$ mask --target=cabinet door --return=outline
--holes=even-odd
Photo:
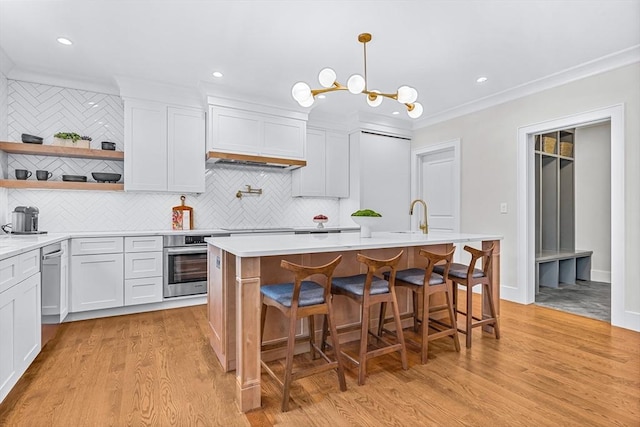
[[[123,295],[124,291],[123,254],[114,254],[72,256],[71,265],[71,312],[77,312],[123,306],[124,299]]]
[[[168,133],[167,137],[168,155],[168,190],[178,192],[205,192],[205,123],[204,114],[201,110],[169,107],[168,112]]]
[[[304,147],[304,143],[306,135],[306,122],[294,119],[267,116],[263,120],[263,130],[264,140],[263,145],[259,154],[266,156],[282,157],[296,159],[305,159]]]
[[[132,100],[125,100],[125,146],[124,177],[125,191],[167,191],[167,110],[165,104]]]
[[[0,401],[3,400],[41,350],[40,274],[35,274],[0,294]]]
[[[349,144],[348,135],[334,132],[326,132],[325,143],[326,148],[325,161],[326,169],[325,173],[326,177],[326,186],[325,193],[327,197],[333,197],[344,198],[349,197]]]
[[[253,154],[258,154],[262,145],[263,138],[261,126],[261,117],[246,111],[210,106],[211,134],[211,149],[215,150],[238,153]]]
[[[307,166],[292,171],[292,196],[311,196],[320,197],[325,196],[325,173],[326,167],[325,132],[321,130],[311,129],[307,131],[306,147],[307,161]]]

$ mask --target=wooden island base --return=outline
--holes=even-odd
[[[424,268],[427,260],[419,255],[420,248],[441,253],[448,252],[454,243],[435,243],[417,244],[411,241],[410,246],[399,246],[397,242],[392,242],[391,247],[369,248],[345,247],[338,251],[296,253],[258,256],[247,256],[232,248],[225,249],[225,239],[231,239],[236,243],[240,238],[234,237],[208,238],[208,316],[210,328],[210,343],[225,371],[236,370],[237,400],[240,411],[245,412],[260,407],[260,379],[261,375],[260,360],[260,285],[287,282],[292,280],[290,273],[280,267],[281,260],[285,259],[293,263],[312,266],[326,264],[342,254],[342,261],[335,271],[334,276],[345,276],[367,272],[365,267],[355,259],[359,252],[372,258],[389,258],[403,251],[399,269],[415,267]],[[288,324],[278,311],[269,311],[265,328],[265,343],[275,343],[286,340]],[[359,309],[357,305],[345,298],[338,297],[333,300],[337,326],[342,327],[359,322]],[[483,240],[483,247],[495,246],[493,258],[494,271],[492,281],[494,300],[499,316],[499,302],[500,240]],[[413,310],[409,294],[399,291],[401,314]],[[301,319],[298,325],[297,335],[301,336],[309,334],[307,322]],[[284,349],[265,353],[264,357],[271,360],[284,357]],[[358,339],[360,332],[354,331],[352,335],[341,335],[341,342]],[[318,319],[315,334],[320,338],[322,322]],[[301,344],[296,353],[303,352],[308,344]],[[307,236],[287,236],[287,238],[310,238]],[[373,313],[371,318],[377,323],[377,314]],[[483,300],[483,314],[488,305]],[[249,244],[250,239],[241,243]],[[465,242],[473,239],[465,238]]]

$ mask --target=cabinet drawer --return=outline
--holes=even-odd
[[[126,306],[131,305],[153,303],[162,301],[162,290],[163,282],[162,277],[149,277],[151,278],[125,279],[124,300]]]
[[[8,289],[16,284],[20,281],[20,256],[14,256],[0,261],[0,293]]]
[[[2,260],[0,260],[0,293],[15,285],[23,280],[40,271],[40,249],[36,249],[31,251]]]
[[[88,238],[72,239],[71,244],[71,251],[73,256],[78,255],[91,255],[96,254],[119,253],[123,252],[123,237],[106,237],[102,238]]]
[[[32,275],[40,271],[40,249],[37,249],[20,255],[20,280],[23,280]]]
[[[125,273],[125,279],[130,279],[148,277],[162,276],[163,273],[162,252],[140,252],[136,253],[125,253],[125,265],[124,269]]]
[[[124,237],[124,252],[145,252],[162,251],[163,247],[163,241],[162,236],[139,236],[135,237]]]

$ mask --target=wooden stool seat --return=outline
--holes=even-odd
[[[437,254],[421,249],[419,254],[427,259],[427,265],[425,269],[413,268],[397,271],[395,283],[397,288],[407,288],[412,291],[413,311],[410,315],[413,319],[413,329],[417,333],[420,325],[422,329],[421,342],[416,344],[421,347],[421,363],[426,364],[428,357],[428,343],[433,340],[448,336],[453,339],[455,348],[459,353],[460,349],[452,292],[445,278],[450,269],[451,260],[455,251],[455,246],[446,254]],[[379,329],[379,336],[384,332],[392,332],[384,329],[384,325],[392,320],[385,318],[386,303],[383,303],[380,314]],[[442,293],[445,297],[445,305],[432,306],[430,300],[431,295]],[[430,315],[444,311],[448,314],[449,322],[445,322],[441,319],[433,319]],[[442,273],[438,274],[433,271],[437,263],[442,269]],[[414,341],[405,338],[406,341],[411,343]],[[418,304],[422,300],[422,307]]]
[[[261,359],[261,365],[270,376],[276,380],[283,390],[282,411],[286,412],[288,408],[291,383],[295,380],[311,375],[329,370],[337,370],[340,390],[345,391],[346,385],[339,344],[336,340],[332,343],[335,349],[335,356],[333,360],[325,354],[324,349],[317,346],[315,340],[314,315],[324,315],[324,328],[329,328],[333,334],[337,336],[335,328],[330,292],[332,275],[337,265],[341,262],[342,256],[338,256],[335,260],[325,265],[317,267],[308,267],[299,265],[283,260],[280,266],[294,273],[294,282],[268,285],[261,286],[262,311],[261,316],[261,337],[263,337],[267,310],[269,306],[276,308],[289,318],[289,331],[286,346],[286,362],[284,380],[280,379],[268,365],[265,361]],[[317,351],[327,363],[323,365],[318,365],[304,369],[293,371],[293,360],[296,341],[296,324],[299,318],[308,318],[309,326],[309,340],[311,356],[315,360]],[[324,275],[326,279],[324,284],[313,281],[303,280],[313,275]]]
[[[493,329],[496,339],[500,338],[499,324],[498,323],[491,284],[492,270],[492,257],[494,246],[494,245],[485,250],[479,250],[466,245],[463,249],[471,254],[471,260],[469,265],[454,263],[451,266],[447,275],[453,286],[454,305],[456,312],[464,315],[466,327],[464,330],[459,329],[459,331],[466,334],[466,348],[471,348],[472,340],[472,332],[473,328],[489,325],[493,326]],[[488,301],[489,312],[489,316],[478,317],[473,315],[473,287],[481,284],[483,293]],[[457,298],[457,293],[458,285],[466,287],[466,311],[462,311],[458,309]],[[442,266],[437,266],[434,271],[441,274],[445,273]],[[482,259],[483,261],[481,269],[475,268],[477,262]]]
[[[380,260],[357,254],[357,260],[367,266],[367,273],[332,279],[331,294],[345,296],[359,303],[361,308],[360,343],[358,358],[354,358],[343,352],[342,354],[358,366],[358,385],[364,385],[366,378],[366,360],[394,352],[399,352],[403,369],[408,369],[406,349],[401,327],[400,318],[395,289],[395,277],[398,263],[403,253],[402,251],[392,259]],[[397,337],[396,343],[392,343],[369,330],[370,314],[370,307],[378,303],[391,303],[393,308],[394,316],[399,333]],[[385,346],[368,351],[368,339],[369,333]],[[323,338],[322,347],[324,348],[329,331],[324,327],[323,332]],[[388,279],[383,279],[375,274],[381,274],[390,269]],[[338,343],[337,335],[332,331],[333,343]]]

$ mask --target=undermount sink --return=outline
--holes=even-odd
[[[408,234],[425,234],[421,232],[423,231],[416,231],[409,230],[405,231],[393,231],[390,233]]]

